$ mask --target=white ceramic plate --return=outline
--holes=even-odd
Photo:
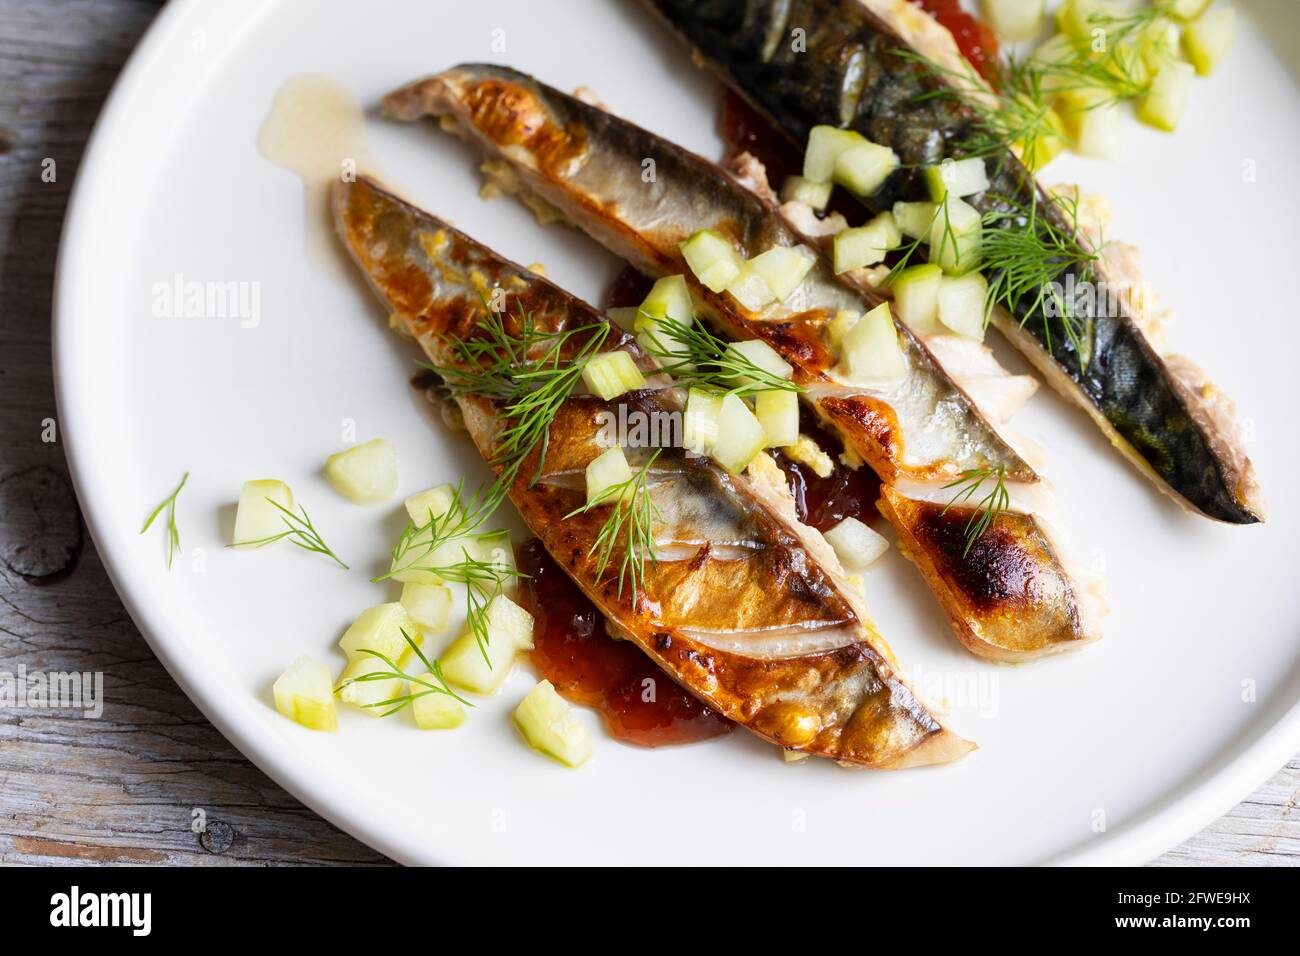
[[[848,773],[825,761],[785,766],[773,748],[744,733],[704,745],[644,752],[616,744],[584,713],[597,736],[597,758],[572,773],[524,749],[506,718],[532,680],[522,669],[456,733],[418,732],[405,717],[382,721],[347,712],[337,735],[310,733],[275,714],[269,684],[301,653],[342,665],[333,643],[354,614],[392,593],[369,583],[401,523],[400,505],[363,509],[341,500],[318,475],[350,419],[360,439],[384,435],[398,444],[403,495],[463,474],[484,475],[464,441],[450,435],[408,383],[415,357],[349,270],[307,259],[300,183],[255,152],[255,134],[280,83],[298,73],[329,73],[369,106],[402,81],[466,60],[504,61],[563,88],[591,85],[615,111],[706,155],[718,155],[714,85],[633,2],[478,2],[173,0],[119,80],[79,174],[58,270],[55,347],[60,410],[74,478],[94,539],[131,614],[165,665],[216,726],[262,768],[315,810],[388,855],[405,862],[862,863],[1145,861],[1213,820],[1300,748],[1300,602],[1295,559],[1300,530],[1294,384],[1300,334],[1293,307],[1300,154],[1300,11],[1287,0],[1246,2],[1240,39],[1220,75],[1198,83],[1182,130],[1170,137],[1133,125],[1123,166],[1061,158],[1049,174],[1110,195],[1116,210],[1112,234],[1141,245],[1148,275],[1178,317],[1172,341],[1211,369],[1254,428],[1252,450],[1272,511],[1264,527],[1222,527],[1184,514],[1110,450],[1083,415],[1042,391],[1015,423],[1050,449],[1053,478],[1081,544],[1106,568],[1112,607],[1104,642],[1080,654],[1020,668],[986,665],[960,651],[918,576],[893,552],[868,580],[880,628],[925,688],[949,699],[953,725],[983,748],[955,766],[899,773]],[[546,261],[556,281],[583,297],[597,297],[617,264],[575,231],[539,227],[511,200],[479,201],[473,155],[435,130],[373,121],[368,134],[380,167],[413,198],[519,262]],[[224,550],[241,481],[269,475],[287,479],[353,572],[287,547],[250,553]],[[152,311],[156,283],[186,280],[259,283],[260,320],[157,318]],[[179,503],[183,553],[168,574],[157,534],[138,536],[140,520],[188,468],[192,475]]]

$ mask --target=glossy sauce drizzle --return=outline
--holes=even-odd
[[[531,577],[522,579],[521,602],[535,617],[533,663],[565,699],[598,710],[616,740],[645,747],[690,743],[728,734],[736,726],[679,687],[634,644],[609,638],[600,612],[554,562],[539,541],[533,539],[517,549],[517,567]]]

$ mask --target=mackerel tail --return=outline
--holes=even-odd
[[[813,126],[823,124],[853,129],[898,154],[900,166],[864,203],[875,212],[890,209],[894,202],[930,199],[918,168],[960,154],[958,144],[971,133],[973,114],[951,97],[924,96],[943,81],[916,56],[888,15],[902,5],[876,0],[644,0],[668,26],[697,52],[711,70],[802,149]],[[1045,316],[1040,297],[1027,295],[993,321],[1058,391],[1084,409],[1119,450],[1164,491],[1189,508],[1224,523],[1249,524],[1264,520],[1259,489],[1223,397],[1190,362],[1167,360],[1154,348],[1124,302],[1111,311],[1106,296],[1094,296],[1068,335],[1060,318]],[[981,213],[1001,215],[1000,227],[1029,227],[1018,211],[1034,207],[1058,230],[1075,229],[1012,153],[985,158],[991,188],[965,199]],[[1087,280],[1071,267],[1058,277],[1062,284]],[[796,27],[805,30],[805,45],[789,42]],[[1092,267],[1094,276],[1105,284],[1104,268]],[[991,282],[997,274],[997,263],[985,270]]]

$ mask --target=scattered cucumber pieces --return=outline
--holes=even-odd
[[[737,395],[729,393],[722,398],[718,415],[717,434],[710,451],[710,456],[729,472],[736,475],[742,473],[750,462],[767,444],[767,434],[762,425],[746,403]]]
[[[826,326],[826,334],[827,342],[832,349],[839,349],[845,335],[860,318],[860,313],[852,310],[838,310],[835,316]]]
[[[582,371],[582,378],[590,392],[607,401],[631,391],[643,388],[647,382],[629,352],[619,349],[597,354],[586,361]]]
[[[783,447],[795,444],[799,436],[799,401],[797,393],[790,390],[770,390],[758,393],[755,397],[755,415],[767,435],[767,446]]]
[[[939,206],[930,233],[929,252],[930,260],[940,266],[944,272],[953,275],[963,274],[976,266],[978,261],[982,235],[982,221],[980,213],[962,200],[949,195]]]
[[[859,196],[868,196],[874,193],[900,164],[897,154],[890,148],[876,144],[855,133],[860,142],[843,151],[836,159],[833,176],[833,181]]]
[[[723,395],[696,388],[690,388],[683,421],[683,443],[685,448],[692,453],[702,455],[710,453],[718,436],[718,427]]]
[[[639,332],[655,325],[655,320],[670,318],[686,326],[692,324],[694,313],[693,302],[684,276],[680,275],[661,277],[655,283],[641,304],[634,325],[634,331]]]
[[[727,343],[726,350],[729,354],[746,362],[778,379],[788,380],[792,377],[793,369],[770,345],[758,338],[744,341]],[[763,384],[762,380],[746,377],[738,379],[738,383],[744,385]]]
[[[586,491],[586,499],[588,506],[599,502],[614,503],[615,499],[610,490],[620,485],[627,485],[633,476],[622,447],[615,446],[606,450],[588,464],[585,471]]]
[[[1148,91],[1139,102],[1136,115],[1142,122],[1159,129],[1171,132],[1176,128],[1184,111],[1195,71],[1191,64],[1178,61],[1166,63],[1157,72]]]
[[[287,528],[283,513],[270,502],[274,501],[287,510],[293,511],[294,497],[288,485],[277,479],[248,480],[243,484],[237,509],[232,543],[237,544],[259,541],[284,532]]]
[[[883,303],[863,316],[844,336],[842,343],[842,359],[851,380],[865,384],[889,385],[899,382],[906,376],[907,367],[888,303]]]
[[[724,291],[740,274],[744,261],[729,241],[715,231],[706,229],[697,231],[680,245],[680,250],[688,266],[699,281],[715,293]]]
[[[925,335],[939,331],[938,322],[938,295],[943,273],[940,267],[932,263],[925,263],[906,268],[897,276],[892,285],[895,307],[899,319],[919,334]]]
[[[548,680],[541,680],[529,693],[514,711],[513,722],[531,747],[569,767],[576,768],[588,760],[592,753],[592,738],[567,702],[562,699]]]
[[[1104,91],[1096,88],[1084,88],[1060,94],[1060,102],[1066,106],[1065,118],[1068,130],[1074,141],[1073,151],[1081,156],[1110,161],[1119,161],[1122,157],[1122,110],[1119,102]]]
[[[439,633],[447,628],[450,618],[452,595],[450,589],[442,585],[408,582],[403,584],[399,602],[403,608],[424,633]]]
[[[940,323],[948,329],[967,338],[982,342],[984,334],[985,303],[988,287],[984,276],[978,272],[959,276],[943,276],[940,280],[937,297],[937,317]]]
[[[776,246],[749,260],[747,267],[762,278],[774,296],[776,301],[785,301],[803,281],[805,277],[816,261],[816,255],[804,245],[791,246]]]
[[[370,716],[379,717],[383,715],[383,708],[375,706],[402,696],[404,690],[404,681],[400,678],[362,680],[366,675],[391,672],[389,665],[377,658],[366,655],[351,660],[340,676],[337,689],[338,699],[361,709]]]
[[[902,241],[902,234],[891,212],[883,212],[862,226],[841,230],[835,237],[833,243],[833,267],[836,275],[855,269],[873,265],[883,261],[887,252],[900,246]]]
[[[348,628],[339,642],[339,646],[348,657],[349,662],[370,657],[362,651],[368,650],[382,654],[399,665],[411,650],[402,633],[403,629],[418,645],[422,640],[422,631],[401,603],[393,602],[370,607],[362,612]]]
[[[1044,0],[983,0],[982,7],[985,19],[1001,39],[1011,42],[1021,42],[1036,38],[1042,30],[1044,18]]]
[[[404,505],[410,519],[418,528],[428,525],[432,519],[442,517],[450,510],[456,500],[456,490],[452,484],[443,484],[418,493],[405,499]]]
[[[777,296],[760,273],[753,268],[753,261],[743,263],[740,271],[735,279],[725,289],[743,308],[752,313],[758,312],[768,305],[777,300]]]
[[[461,703],[445,693],[431,691],[416,697],[410,705],[416,725],[421,729],[453,729],[464,723],[467,717],[467,712]],[[418,685],[412,685],[411,693],[420,693],[421,689]]]
[[[1173,0],[1170,12],[1173,16],[1185,22],[1189,22],[1199,18],[1212,1],[1210,0]]]
[[[859,520],[851,516],[845,518],[835,526],[824,533],[824,537],[831,545],[845,571],[858,572],[865,570],[888,550],[889,545],[888,540]]]
[[[325,461],[324,476],[333,487],[352,502],[362,504],[378,503],[389,499],[396,491],[398,483],[396,452],[393,445],[385,439],[375,439],[332,455]]]
[[[322,664],[308,657],[299,657],[273,684],[273,694],[277,710],[283,715],[305,727],[315,730],[332,731],[337,730],[337,716],[332,679],[329,670]]]
[[[781,202],[798,202],[808,206],[817,211],[823,211],[829,202],[832,191],[832,185],[829,181],[823,182],[816,182],[799,175],[792,175],[787,178],[780,191]]]
[[[820,184],[830,184],[834,173],[836,163],[841,153],[850,148],[859,144],[860,137],[851,131],[839,129],[828,125],[813,126],[810,132],[804,157],[803,178],[811,183]]]
[[[1190,24],[1183,30],[1182,39],[1183,48],[1196,73],[1203,76],[1211,74],[1224,59],[1234,40],[1236,31],[1236,10],[1229,6],[1222,6],[1212,9]]]
[[[895,202],[892,211],[895,223],[903,235],[913,239],[920,239],[928,236],[939,205],[934,202]]]
[[[936,165],[924,167],[924,177],[932,200],[938,204],[950,195],[960,198],[988,190],[989,182],[983,159],[975,157],[959,160],[948,158]]]
[[[484,614],[488,640],[486,661],[474,633],[468,626],[441,657],[441,669],[446,680],[473,692],[487,694],[497,689],[508,675],[518,651],[533,649],[533,618],[528,612],[504,595],[498,594],[490,602]]]

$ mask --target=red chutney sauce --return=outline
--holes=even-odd
[[[952,34],[962,55],[987,79],[993,80],[998,56],[998,41],[993,31],[975,16],[962,9],[959,0],[910,0],[913,4],[920,7],[929,13]]]
[[[820,531],[827,531],[848,516],[869,524],[880,517],[875,505],[879,496],[880,480],[865,464],[854,470],[841,463],[838,458],[843,444],[804,414],[801,418],[800,431],[815,441],[832,459],[834,466],[830,475],[825,478],[817,476],[809,466],[786,457],[780,450],[775,451],[773,457],[786,476],[800,520]]]
[[[531,577],[521,579],[521,602],[535,618],[533,664],[566,700],[598,710],[613,737],[625,743],[646,747],[689,743],[717,737],[730,732],[736,726],[683,690],[634,644],[608,637],[601,614],[552,559],[536,538],[516,549],[518,569]]]

